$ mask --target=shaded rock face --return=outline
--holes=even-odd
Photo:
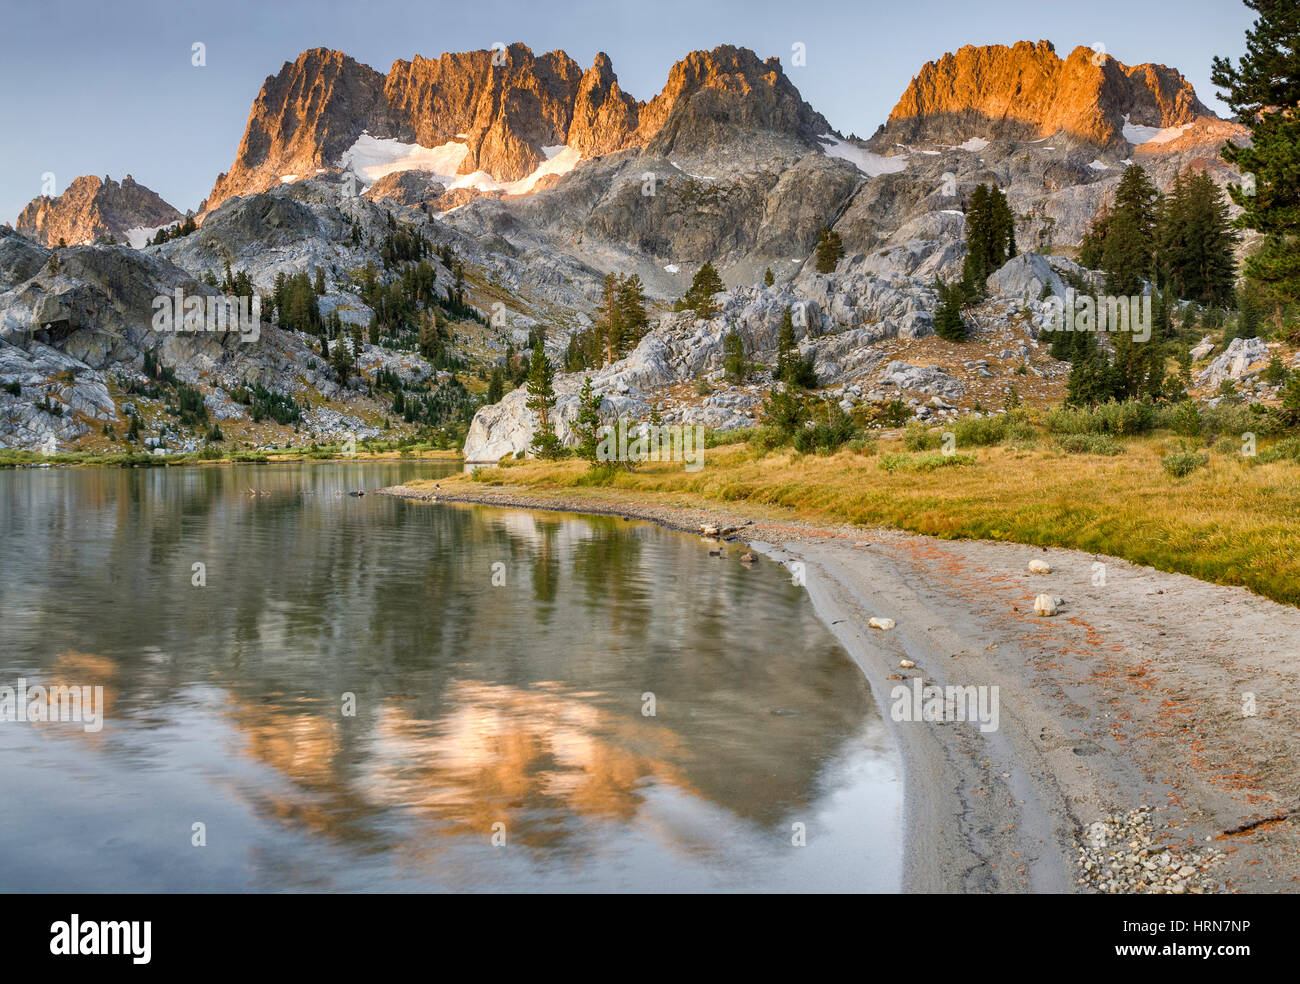
[[[502,183],[530,175],[547,158],[544,148],[567,145],[589,158],[652,144],[655,154],[689,154],[710,150],[747,132],[775,132],[808,148],[816,147],[815,134],[829,130],[828,123],[802,100],[775,58],[762,62],[750,50],[729,46],[693,53],[673,67],[664,90],[647,105],[622,92],[608,57],[601,52],[586,72],[561,50],[536,57],[526,45],[516,43],[504,49],[444,54],[436,59],[397,60],[386,76],[334,50],[312,48],[266,81],[252,108],[246,131],[231,169],[219,177],[203,209],[211,210],[229,197],[267,189],[287,175],[307,177],[331,167],[362,134],[432,147],[455,141],[468,147],[457,173],[483,171]]]
[[[106,177],[83,176],[76,179],[58,197],[40,196],[29,203],[18,216],[15,230],[30,239],[47,246],[56,246],[62,238],[66,245],[78,245],[110,237],[125,243],[129,229],[152,228],[182,221],[183,215],[153,191],[138,183],[128,173],[120,184]]]
[[[25,281],[36,274],[39,269],[47,262],[50,251],[19,234],[7,225],[0,228],[0,289],[7,289]]]
[[[1106,147],[1124,144],[1125,116],[1134,125],[1162,128],[1178,126],[1215,115],[1200,102],[1188,80],[1175,70],[1155,63],[1128,67],[1110,57],[1081,46],[1060,59],[1050,41],[1026,42],[1013,45],[965,46],[923,66],[891,113],[885,130],[891,140],[932,140],[957,144],[973,136],[1030,140],[1062,133],[1076,141]]]

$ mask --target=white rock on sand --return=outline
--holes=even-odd
[[[891,630],[896,624],[894,620],[890,618],[876,617],[871,617],[868,623],[869,627],[884,630]]]
[[[1033,574],[1050,574],[1052,569],[1049,563],[1036,559],[1030,561],[1027,566],[1028,571]]]
[[[1052,596],[1045,594],[1040,594],[1035,598],[1034,605],[1035,614],[1039,616],[1046,617],[1054,616],[1057,612],[1057,600]]]

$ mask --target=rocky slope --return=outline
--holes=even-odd
[[[68,245],[79,245],[111,238],[118,242],[127,242],[133,229],[153,229],[181,221],[184,216],[153,191],[137,182],[128,173],[119,184],[107,177],[89,176],[78,177],[58,197],[40,196],[29,203],[18,216],[15,229],[25,236],[47,246],[58,245],[61,241]]]

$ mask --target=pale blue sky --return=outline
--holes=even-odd
[[[233,157],[261,82],[307,47],[336,47],[385,73],[396,58],[492,47],[492,43],[522,41],[538,52],[562,48],[585,68],[600,49],[609,53],[623,89],[645,100],[659,91],[673,62],[689,51],[729,43],[751,47],[761,56],[779,55],[802,95],[838,129],[867,136],[882,122],[921,64],[963,44],[1049,39],[1061,53],[1099,41],[1123,63],[1164,62],[1187,74],[1203,101],[1223,114],[1208,78],[1213,54],[1240,56],[1252,13],[1235,0],[1094,0],[1090,3],[930,0],[668,0],[545,2],[538,0],[382,0],[255,2],[244,0],[95,0],[3,1],[0,23],[0,134],[0,221],[12,221],[27,202],[41,192],[41,175],[53,171],[60,192],[79,174],[132,175],[182,210],[195,207]],[[207,67],[191,67],[191,44],[206,44]],[[806,45],[807,66],[790,66],[791,45]]]

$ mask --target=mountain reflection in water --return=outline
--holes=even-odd
[[[20,470],[0,473],[0,683],[103,685],[106,723],[93,735],[72,724],[0,723],[0,888],[10,891],[895,890],[901,858],[899,764],[861,673],[814,615],[805,593],[774,563],[742,568],[735,545],[719,560],[698,539],[608,517],[580,517],[345,495],[455,470],[455,464],[350,462],[303,465],[134,470]],[[193,847],[195,824],[203,824],[206,846]],[[194,586],[195,564],[204,564],[205,587]],[[802,823],[807,847],[791,844]]]

